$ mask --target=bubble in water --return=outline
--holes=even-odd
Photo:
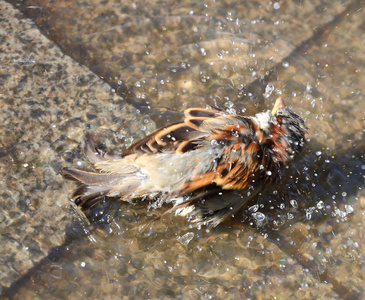
[[[257,226],[262,226],[264,223],[266,219],[266,218],[265,214],[264,214],[260,212],[254,212],[256,213],[252,213],[252,217],[253,217],[255,221]]]
[[[181,236],[180,240],[181,244],[186,245],[188,245],[190,242],[194,237],[194,233],[190,232],[186,233],[185,235]]]

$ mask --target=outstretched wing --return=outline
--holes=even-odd
[[[213,120],[218,117],[226,114],[224,112],[214,109],[191,108],[184,112],[185,118],[183,122],[173,124],[157,130],[129,147],[122,154],[122,158],[133,153],[146,153],[169,152],[175,152],[179,154],[195,149],[204,139],[206,137],[211,133],[209,128],[203,127],[200,125],[205,121]]]

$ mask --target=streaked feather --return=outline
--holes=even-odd
[[[160,200],[166,202],[177,197],[185,196],[185,200],[175,203],[175,206],[167,211],[192,217],[198,222],[202,222],[215,226],[240,208],[262,190],[265,185],[275,180],[281,167],[289,163],[303,146],[306,128],[301,118],[282,106],[283,102],[278,100],[274,108],[275,114],[271,116],[269,112],[258,114],[254,117],[231,115],[215,109],[192,108],[185,111],[185,118],[182,122],[173,124],[157,130],[129,147],[119,156],[101,151],[95,148],[89,135],[86,135],[83,141],[83,149],[88,159],[100,173],[83,171],[70,168],[64,168],[64,177],[81,183],[72,196],[76,204],[87,210],[106,196],[129,200],[148,197],[152,199],[159,195],[164,195]],[[239,197],[223,197],[228,190],[242,190]]]

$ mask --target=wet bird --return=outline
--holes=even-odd
[[[93,206],[106,197],[119,198],[125,201],[140,199],[149,199],[160,203],[173,202],[173,207],[166,211],[188,217],[194,222],[214,227],[241,208],[279,176],[280,171],[292,161],[295,155],[299,153],[305,142],[306,127],[302,118],[286,107],[283,100],[278,98],[272,111],[263,112],[250,117],[227,113],[216,109],[190,108],[184,112],[185,117],[183,121],[159,129],[132,145],[118,156],[103,152],[95,148],[89,135],[85,136],[82,144],[86,156],[97,171],[89,172],[71,168],[63,168],[63,174],[65,178],[76,181],[81,185],[71,194],[75,204],[86,210]],[[240,197],[223,197],[226,190],[240,190]]]

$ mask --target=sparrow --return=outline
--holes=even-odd
[[[70,168],[63,168],[63,177],[78,182],[79,186],[72,194],[73,201],[84,211],[95,205],[106,197],[128,201],[148,199],[162,204],[172,202],[173,206],[163,214],[173,212],[178,215],[187,217],[193,222],[214,227],[236,212],[278,178],[281,172],[303,148],[307,129],[302,118],[286,107],[282,98],[278,98],[271,112],[267,111],[251,116],[243,116],[209,108],[192,108],[185,110],[183,122],[172,124],[157,130],[135,143],[118,155],[107,153],[95,148],[89,134],[84,137],[82,145],[86,157],[93,165],[96,171],[91,172]],[[224,197],[224,191],[241,190],[238,197]]]

